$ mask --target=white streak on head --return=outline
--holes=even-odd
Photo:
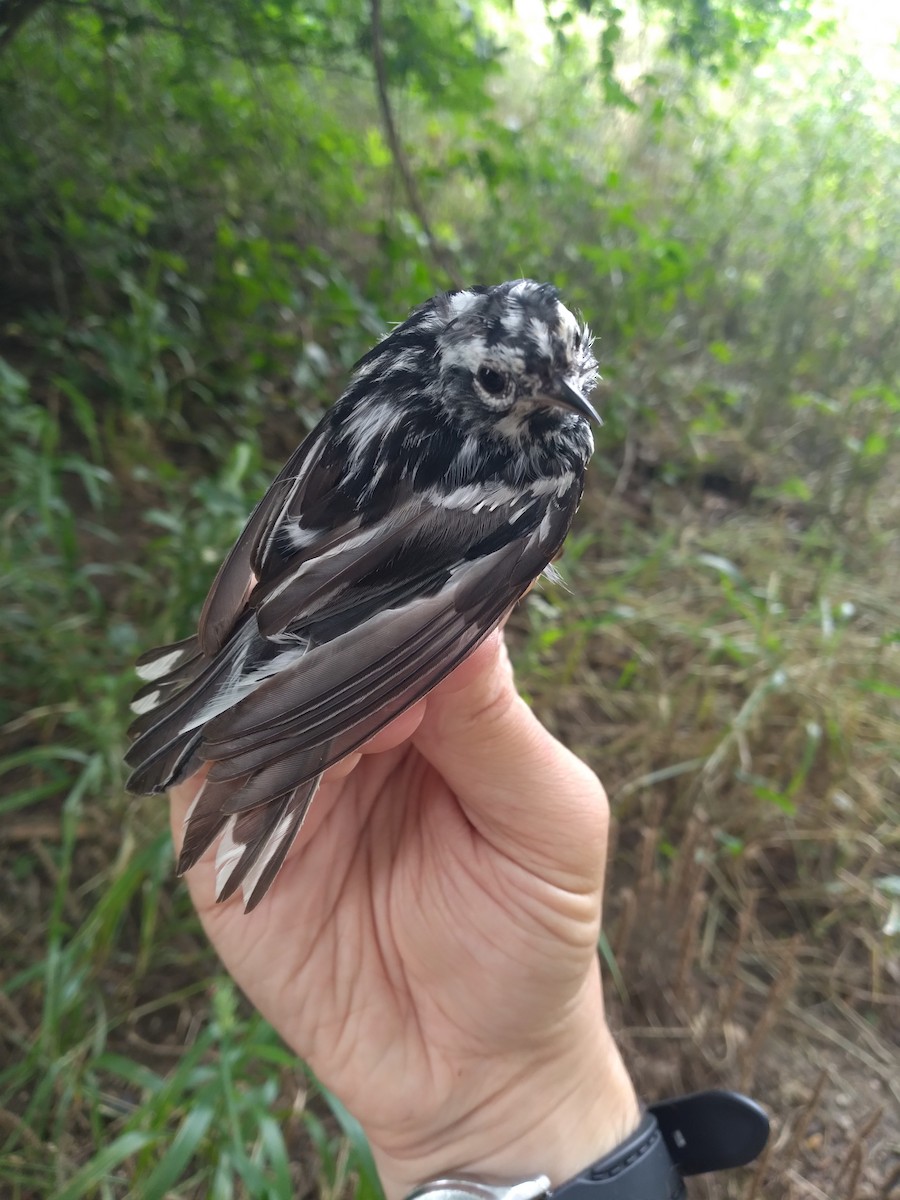
[[[574,345],[575,338],[581,328],[577,319],[565,305],[558,301],[558,316],[560,328],[564,336],[570,345]]]
[[[525,359],[522,351],[511,345],[499,343],[489,348],[483,336],[473,334],[464,338],[455,338],[442,348],[442,357],[444,366],[452,368],[457,367],[470,371],[474,376],[481,366],[488,366],[501,373],[517,377],[525,370]]]
[[[538,349],[540,353],[549,359],[552,353],[550,340],[549,331],[545,323],[538,318],[532,318],[529,324],[529,330],[531,339]]]
[[[508,309],[501,319],[502,326],[511,336],[515,336],[521,331],[523,320],[523,313],[519,307],[513,306]]]
[[[485,339],[481,336],[473,334],[462,338],[455,338],[442,348],[442,359],[445,367],[459,367],[470,371],[474,374],[485,361],[488,354]]]
[[[521,351],[511,346],[500,344],[491,350],[491,365],[495,364],[500,370],[517,377],[525,370],[525,358]]]
[[[526,429],[527,421],[530,414],[525,407],[515,407],[493,426],[493,433],[511,442],[520,442]]]
[[[463,315],[479,302],[480,296],[468,290],[464,290],[451,296],[449,300],[450,319],[454,319]]]

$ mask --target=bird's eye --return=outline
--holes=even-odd
[[[487,366],[481,366],[477,373],[477,379],[482,388],[491,395],[498,396],[505,392],[507,385],[507,377],[503,374]]]

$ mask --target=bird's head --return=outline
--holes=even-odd
[[[588,398],[599,377],[589,332],[561,302],[555,286],[517,279],[491,287],[476,287],[438,295],[422,304],[357,363],[351,383],[328,417],[335,435],[333,452],[348,462],[347,478],[359,484],[369,471],[380,485],[397,471],[428,475],[424,462],[427,441],[436,464],[452,478],[465,478],[477,459],[518,477],[562,470],[561,463],[586,462],[594,448],[590,424],[601,420]]]
[[[573,413],[587,420],[601,421],[588,398],[598,379],[597,364],[592,351],[589,332],[560,301],[556,287],[518,279],[493,287],[458,291],[435,299],[432,321],[436,336],[436,362],[444,403],[463,420],[489,426],[496,433],[515,439],[536,424],[559,426]]]

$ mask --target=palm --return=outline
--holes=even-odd
[[[439,1118],[447,1121],[455,1102],[471,1107],[479,1098],[457,1090],[458,1063],[511,1062],[537,1029],[550,1045],[558,1028],[585,993],[599,990],[594,951],[599,924],[601,874],[592,797],[585,797],[584,821],[558,840],[574,847],[569,862],[542,861],[549,837],[544,816],[524,808],[515,829],[504,828],[502,781],[493,781],[501,816],[495,827],[490,798],[476,785],[463,796],[434,764],[446,750],[439,728],[446,700],[439,696],[380,738],[401,744],[362,757],[345,777],[326,779],[276,887],[254,913],[245,916],[238,904],[213,905],[212,862],[205,859],[189,876],[195,903],[224,961],[250,999],[377,1139],[377,1129],[397,1130],[414,1094]],[[188,783],[175,800],[179,807],[196,787]],[[569,789],[586,784],[583,770]]]

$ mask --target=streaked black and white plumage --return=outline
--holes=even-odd
[[[145,683],[133,702],[130,791],[159,793],[209,763],[209,771],[187,818],[179,872],[187,871],[218,837],[217,898],[224,901],[241,885],[248,911],[269,889],[312,801],[320,775],[431,690],[489,634],[558,554],[580,501],[586,464],[593,448],[589,419],[600,420],[586,398],[598,379],[589,334],[559,300],[555,287],[519,280],[437,296],[421,306],[359,361],[346,391],[290,458],[258,506],[218,572],[202,611],[197,635],[143,656],[137,670]]]

